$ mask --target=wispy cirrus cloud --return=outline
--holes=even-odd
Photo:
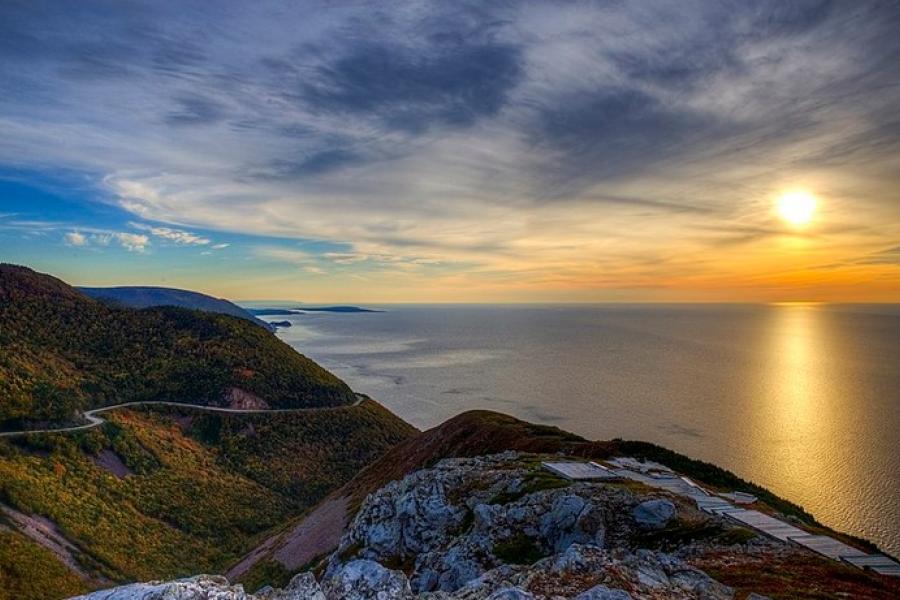
[[[140,223],[131,222],[129,225],[136,229],[148,232],[154,236],[173,242],[179,245],[194,245],[205,246],[211,243],[210,239],[185,230],[174,229],[169,227],[154,226]]]
[[[112,241],[116,242],[123,248],[131,252],[143,253],[150,245],[150,240],[148,236],[141,234],[136,234],[128,232],[96,232],[87,234],[79,231],[70,231],[63,236],[64,243],[69,246],[78,247],[99,246],[104,247],[109,246]]]

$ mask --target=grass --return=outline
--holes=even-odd
[[[893,600],[900,597],[900,582],[895,578],[878,576],[853,567],[810,554],[793,553],[785,555],[769,554],[760,556],[744,555],[717,551],[689,560],[693,565],[705,571],[712,577],[736,590],[738,599],[752,591],[777,600],[843,600],[848,598],[872,600]]]
[[[466,510],[464,514],[461,522],[458,529],[458,534],[463,535],[469,532],[473,526],[475,521],[475,517],[474,513],[470,508],[466,507]]]
[[[742,544],[758,536],[755,532],[743,527],[725,527],[711,520],[674,518],[664,529],[641,533],[637,539],[639,547],[661,550],[672,550],[691,543],[701,541],[707,541],[722,545]]]
[[[363,546],[360,542],[356,542],[346,548],[339,554],[339,558],[341,562],[346,562],[355,558]]]
[[[522,486],[518,491],[512,492],[502,492],[493,497],[487,504],[504,505],[518,500],[530,494],[540,491],[568,487],[571,482],[545,471],[539,469],[529,472],[523,480]]]
[[[400,571],[410,577],[414,571],[415,565],[415,556],[405,555],[407,556],[394,555],[381,561],[382,565],[388,569]]]
[[[278,561],[268,560],[259,562],[241,576],[241,582],[248,592],[254,593],[261,588],[267,585],[277,588],[285,587],[290,581],[295,572],[285,569]]]
[[[43,600],[53,597],[77,595],[88,590],[87,585],[56,558],[54,554],[19,533],[0,529],[0,600]]]
[[[496,543],[493,549],[493,554],[504,563],[520,565],[529,565],[541,559],[544,555],[537,543],[531,538],[524,534],[520,533],[508,539]]]

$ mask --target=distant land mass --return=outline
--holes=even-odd
[[[324,312],[347,313],[360,313],[385,312],[380,310],[369,309],[353,306],[326,306],[324,307],[300,307],[299,310],[307,312]]]
[[[299,310],[291,309],[274,308],[256,309],[246,309],[251,315],[262,316],[285,316],[289,315],[302,314]]]
[[[302,314],[305,312],[323,312],[346,313],[364,313],[385,312],[381,310],[370,309],[354,306],[334,306],[312,307],[303,306],[294,308],[250,308],[246,310],[251,314],[258,316],[281,316]]]
[[[77,287],[80,291],[93,298],[106,303],[114,303],[119,305],[137,309],[164,306],[174,306],[216,313],[227,314],[248,320],[270,331],[274,331],[274,327],[255,316],[243,308],[227,300],[192,291],[174,288],[147,286],[119,286],[115,287]]]

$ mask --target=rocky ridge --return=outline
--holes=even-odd
[[[314,573],[300,573],[283,589],[267,588],[252,594],[218,576],[203,576],[172,582],[125,586],[83,596],[83,600],[339,600],[427,599],[432,600],[560,600],[693,599],[713,600],[734,598],[734,591],[685,562],[696,543],[680,545],[671,553],[662,551],[656,541],[663,532],[700,520],[711,521],[727,540],[729,526],[664,493],[628,484],[565,481],[541,470],[538,457],[506,453],[484,457],[445,460],[389,484],[369,496],[344,534],[338,549]],[[703,544],[734,544],[713,538]],[[768,544],[756,538],[747,544]]]

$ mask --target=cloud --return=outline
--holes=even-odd
[[[84,246],[88,244],[86,236],[78,232],[70,232],[64,235],[64,240],[67,245],[76,246]]]
[[[430,38],[406,45],[384,40],[352,44],[321,61],[322,53],[316,52],[299,56],[297,61],[270,61],[266,63],[277,77],[301,74],[299,99],[313,111],[358,115],[368,119],[376,118],[389,128],[415,133],[423,131],[434,125],[468,126],[481,117],[496,114],[506,103],[508,94],[522,76],[521,50],[518,46],[496,42],[488,34],[462,36],[457,32],[436,32]],[[310,59],[320,58],[319,64],[311,71],[307,66]]]
[[[87,235],[78,231],[70,231],[63,236],[64,242],[68,245],[77,247],[98,246],[104,247],[109,246],[112,241],[118,242],[120,246],[131,252],[143,253],[150,244],[149,237],[145,235],[126,232],[111,232],[97,231],[87,234]]]
[[[792,2],[726,3],[689,0],[676,3],[308,3],[283,4],[226,2],[218,12],[153,3],[39,10],[29,3],[5,3],[0,12],[0,131],[0,164],[88,173],[125,211],[157,224],[137,231],[170,244],[213,248],[217,230],[283,239],[315,239],[343,246],[329,257],[255,252],[254,257],[327,269],[411,268],[442,276],[457,271],[510,286],[533,282],[581,282],[587,285],[641,285],[662,271],[692,277],[704,251],[723,258],[797,236],[773,224],[768,205],[780,188],[802,181],[833,211],[824,217],[870,227],[869,248],[822,229],[819,241],[847,259],[891,245],[897,239],[900,131],[894,116],[900,100],[900,40],[893,31],[900,7],[889,3]]]
[[[190,232],[163,227],[153,227],[149,231],[155,236],[169,240],[181,245],[205,245],[210,244],[210,239],[199,236]]]
[[[170,125],[181,126],[208,125],[221,121],[224,117],[224,108],[218,102],[198,96],[187,96],[174,99],[177,107],[165,115],[165,122]]]
[[[879,265],[895,265],[900,266],[900,246],[895,247],[871,253],[852,262],[856,264]]]
[[[178,245],[198,245],[202,246],[211,244],[210,239],[188,231],[158,226],[152,226],[135,222],[129,222],[130,226],[136,229],[149,232],[154,236],[173,242]]]
[[[135,234],[123,232],[119,232],[114,234],[115,239],[126,249],[129,251],[139,252],[144,252],[150,243],[148,236],[140,234]]]

